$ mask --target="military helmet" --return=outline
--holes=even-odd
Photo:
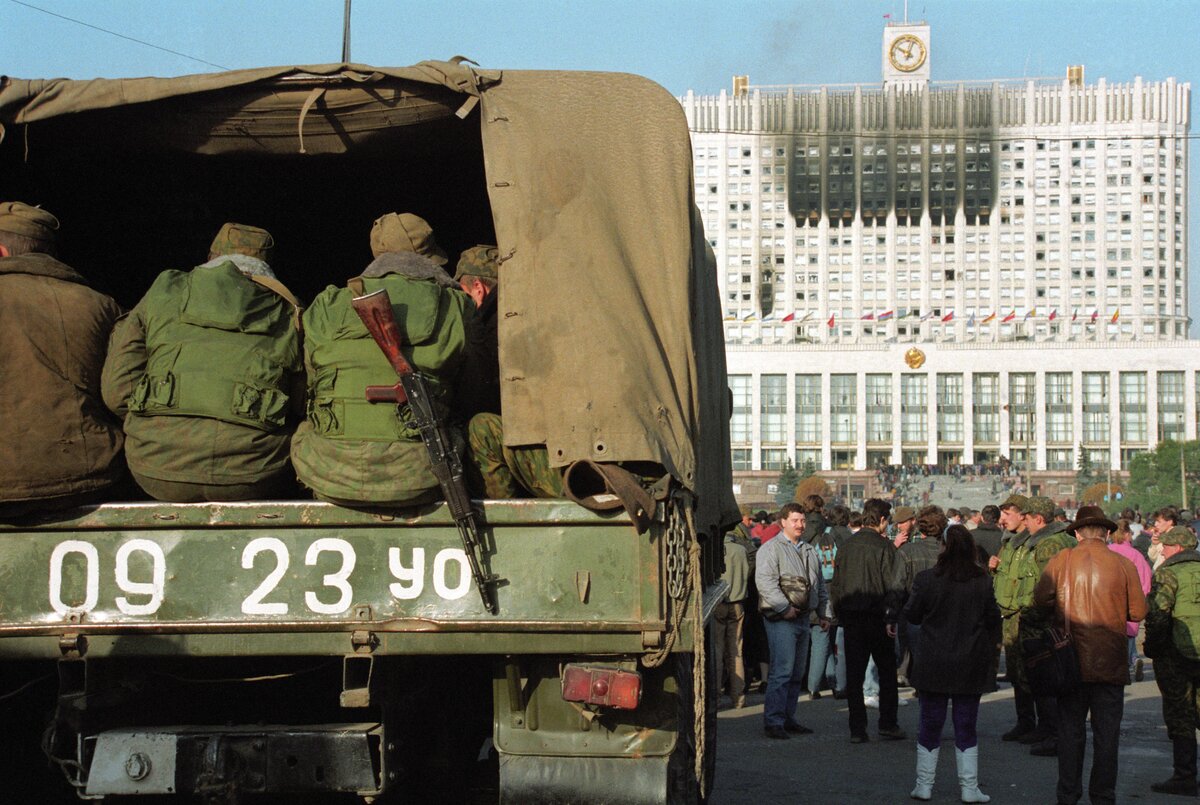
[[[490,245],[476,245],[462,252],[458,262],[454,279],[460,281],[465,275],[498,280],[498,250],[496,246]]]
[[[230,222],[223,225],[210,245],[209,258],[232,254],[243,254],[270,263],[275,244],[272,236],[267,230],[257,227]]]
[[[370,235],[370,244],[373,256],[377,257],[381,254],[393,252],[411,252],[425,256],[440,266],[444,266],[448,261],[446,254],[436,243],[430,226],[422,217],[409,213],[389,213],[375,220]]]
[[[54,242],[60,226],[58,219],[46,210],[20,202],[0,202],[0,231],[42,241]]]
[[[1195,549],[1197,546],[1197,535],[1185,526],[1174,526],[1159,536],[1160,543],[1164,545],[1179,545],[1186,549]]]

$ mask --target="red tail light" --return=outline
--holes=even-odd
[[[564,700],[620,709],[633,710],[639,705],[641,690],[641,678],[640,673],[615,669],[569,664],[563,668],[562,683],[562,696]]]

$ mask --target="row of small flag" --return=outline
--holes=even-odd
[[[886,321],[896,318],[918,318],[922,322],[935,318],[944,323],[953,322],[956,317],[953,311],[937,317],[931,312],[921,315],[918,309],[912,309],[897,317],[894,310],[875,313],[868,313],[860,317],[860,321]],[[815,312],[810,310],[798,319],[795,311],[778,320],[784,322],[802,323],[811,319]],[[978,324],[988,324],[998,318],[998,311],[994,311],[989,315],[978,320]],[[1000,319],[1000,323],[1009,323],[1017,320],[1017,312],[1013,310]],[[1022,322],[1037,317],[1036,307],[1027,311],[1022,318]],[[758,317],[751,311],[742,317],[740,321],[757,321]],[[1059,317],[1057,309],[1052,309],[1046,319],[1051,322],[1056,321]],[[1090,315],[1090,323],[1095,324],[1100,316],[1099,309],[1094,309]],[[829,329],[836,325],[836,314],[831,314],[826,322]],[[1113,312],[1109,321],[1115,325],[1119,320],[1119,309]],[[977,322],[976,315],[972,312],[967,321],[968,326],[974,326]],[[1069,321],[1076,322],[1079,318],[1079,309],[1075,309]],[[762,321],[774,321],[774,314],[762,317]],[[726,321],[737,320],[736,317],[726,317]]]

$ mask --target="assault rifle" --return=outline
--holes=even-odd
[[[474,510],[466,487],[461,459],[453,447],[446,427],[437,417],[425,378],[412,369],[401,350],[402,339],[394,317],[388,291],[383,289],[352,299],[352,305],[398,375],[399,381],[393,386],[367,386],[366,399],[371,402],[390,402],[399,406],[407,403],[429,454],[432,471],[438,480],[459,532],[471,571],[486,610],[494,615],[499,611],[492,589],[497,577],[484,574],[480,562],[481,538]]]

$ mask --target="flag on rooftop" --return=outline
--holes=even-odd
[[[880,321],[884,321],[892,318],[894,314],[894,310],[888,310],[878,315],[877,320]]]
[[[983,324],[989,323],[994,320],[997,316],[997,312],[993,311],[992,313],[982,320]]]
[[[793,312],[789,314],[782,319],[782,322],[789,322],[794,321],[796,314],[794,310]]]
[[[1119,308],[1114,311],[1110,323],[1114,324],[1118,323],[1119,313]]]
[[[809,310],[800,321],[803,322],[808,321],[814,314],[814,310]]]
[[[861,317],[861,320],[866,321],[874,321],[875,317],[873,312],[865,314]]]
[[[1098,316],[1098,309],[1094,309],[1091,315],[1091,323],[1096,323]]]
[[[1025,315],[1023,320],[1027,320],[1036,315],[1036,308],[1032,308],[1027,311]]]
[[[1013,310],[1002,319],[1002,323],[1006,323],[1011,322],[1015,319],[1016,315],[1015,310]]]
[[[1077,320],[1078,314],[1078,307],[1073,310],[1071,321],[1074,322]]]
[[[751,321],[756,320],[757,317],[753,311],[749,311],[742,316],[742,321]]]
[[[831,314],[827,322],[827,326],[831,329],[835,326],[836,314]]]
[[[1052,322],[1056,320],[1057,316],[1057,309],[1053,309],[1048,316],[1048,320]]]
[[[952,311],[944,315],[941,319],[942,323],[947,323],[953,321],[954,317],[954,312]]]

